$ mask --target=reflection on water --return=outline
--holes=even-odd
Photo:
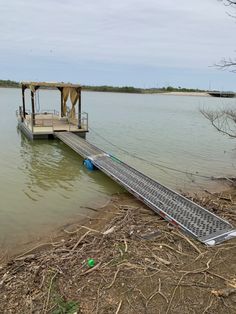
[[[27,137],[22,133],[20,132],[21,143],[20,152],[23,162],[19,168],[26,176],[27,180],[24,191],[25,195],[35,202],[40,198],[44,197],[44,193],[59,188],[63,190],[63,196],[68,199],[67,192],[73,192],[75,188],[74,183],[83,180],[83,176],[86,176],[86,181],[92,180],[91,182],[95,183],[107,193],[107,177],[101,173],[96,174],[89,171],[83,166],[83,159],[76,153],[75,153],[63,143],[57,140],[39,140],[29,141]],[[117,186],[114,184],[115,191],[117,191]]]
[[[92,173],[82,166],[83,161],[82,158],[63,143],[57,140],[45,140],[31,141],[20,132],[16,130],[15,119],[11,126],[15,132],[13,137],[6,141],[5,137],[0,133],[0,145],[5,148],[1,153],[0,158],[1,179],[0,182],[0,197],[1,201],[0,212],[1,225],[0,232],[0,248],[16,248],[19,244],[23,244],[39,236],[50,233],[58,227],[69,222],[78,221],[84,214],[91,215],[85,207],[99,207],[106,203],[112,194],[123,190],[119,186],[109,179],[102,173],[98,171]]]
[[[212,109],[224,106],[235,106],[236,99],[230,99],[222,104],[223,100],[209,97],[181,97],[154,95],[135,95],[107,93],[84,92],[83,97],[83,109],[89,113],[89,124],[97,133],[90,132],[87,137],[94,144],[138,169],[151,177],[172,188],[183,189],[203,189],[213,184],[209,179],[184,174],[185,171],[206,176],[223,176],[232,175],[236,172],[234,163],[236,154],[234,142],[218,134],[199,113],[199,107],[205,105]],[[4,105],[3,112],[0,116],[0,224],[0,247],[13,247],[45,233],[49,233],[59,226],[79,219],[81,214],[88,214],[83,207],[87,206],[94,207],[104,204],[112,193],[123,191],[120,187],[102,173],[98,171],[90,172],[82,166],[82,158],[61,142],[56,140],[41,140],[31,142],[20,132],[16,132],[16,124],[15,111],[21,99],[21,92],[17,89],[0,89],[0,102]],[[61,102],[57,92],[42,90],[40,94],[41,109],[59,109],[54,105]],[[180,172],[174,172],[162,167],[162,165],[180,170]],[[141,159],[133,158],[133,154],[141,157]],[[158,163],[160,166],[153,166],[152,163]],[[109,142],[104,141],[102,137],[106,138]],[[129,151],[131,155],[124,153]]]
[[[45,191],[59,187],[67,191],[71,191],[73,188],[73,181],[80,179],[82,168],[82,160],[78,155],[78,160],[71,158],[71,151],[68,151],[63,144],[52,140],[36,140],[32,142],[27,139],[24,134],[20,133],[21,143],[20,155],[24,161],[21,165],[20,170],[24,172],[27,176],[28,181],[25,192],[30,198],[30,194],[38,193],[38,190]]]

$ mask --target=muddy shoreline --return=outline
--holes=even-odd
[[[79,214],[79,218],[74,219],[70,219],[64,224],[56,228],[52,228],[50,232],[43,233],[39,235],[37,234],[29,239],[30,240],[17,243],[17,245],[8,247],[5,246],[0,248],[1,256],[0,254],[0,259],[7,261],[16,256],[20,255],[29,250],[35,247],[39,247],[39,249],[44,249],[49,246],[53,242],[58,242],[66,236],[64,230],[73,230],[74,226],[81,224],[96,224],[100,225],[102,221],[107,221],[106,213],[113,205],[115,201],[117,205],[118,204],[125,199],[127,205],[132,205],[136,199],[128,192],[121,192],[123,193],[118,193],[111,196],[110,200],[106,201],[102,206],[96,207],[82,207],[88,209],[88,214]],[[213,194],[226,193],[231,190],[232,185],[229,181],[225,180],[215,180],[214,182],[212,181],[206,189],[200,189],[198,188],[189,190],[183,189],[176,190],[178,193],[192,197],[201,198]]]
[[[61,235],[49,243],[36,246],[8,260],[7,265],[2,257],[0,269],[0,313],[7,313],[97,313],[157,313],[157,308],[162,313],[189,313],[194,309],[194,313],[235,313],[236,305],[236,284],[235,280],[236,268],[236,240],[232,239],[216,247],[208,248],[188,237],[169,224],[140,202],[128,194],[115,195],[110,203],[100,210],[91,218],[75,224],[65,226],[61,231]],[[189,196],[193,200],[236,225],[236,188],[220,193],[207,192],[200,196],[195,195]],[[87,261],[94,258],[95,266],[90,268]]]
[[[27,251],[33,248],[38,246],[40,248],[45,249],[50,243],[59,241],[65,237],[65,233],[64,230],[72,230],[76,225],[81,224],[89,224],[95,222],[95,224],[105,220],[106,220],[106,210],[113,206],[114,201],[118,204],[120,199],[122,203],[123,198],[125,198],[127,205],[132,204],[135,199],[132,195],[127,192],[123,192],[112,195],[109,200],[105,202],[102,206],[100,205],[97,207],[82,207],[89,212],[86,214],[78,214],[79,217],[68,219],[66,223],[60,226],[54,228],[52,227],[50,232],[46,232],[39,234],[38,233],[32,236],[27,240],[19,241],[16,245],[0,246],[0,261],[1,257],[6,261]],[[199,186],[194,189],[187,190],[185,189],[178,189],[177,191],[178,193],[192,197],[196,196],[196,197],[200,198],[205,195],[208,195],[212,193],[225,193],[231,189],[231,185],[229,181],[225,180],[213,180],[206,189],[199,189]]]

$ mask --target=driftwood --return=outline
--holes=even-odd
[[[41,244],[16,257],[0,268],[0,312],[14,312],[16,308],[21,312],[49,313],[60,309],[62,302],[78,301],[82,313],[105,313],[109,312],[122,314],[129,313],[144,313],[157,314],[156,309],[161,309],[161,313],[172,313],[173,311],[185,314],[189,313],[192,304],[196,304],[195,311],[201,313],[209,313],[213,311],[217,313],[226,313],[234,305],[232,299],[236,289],[231,273],[227,275],[227,267],[232,268],[236,242],[232,240],[214,248],[208,248],[188,237],[176,229],[169,228],[167,223],[157,216],[146,214],[144,208],[140,206],[122,205],[117,204],[115,212],[111,219],[106,221],[99,227],[94,223],[79,225],[74,226],[77,230],[66,232],[63,241]],[[223,216],[227,213],[233,224],[236,222],[236,217],[227,210],[236,202],[233,194],[207,194],[199,198],[194,195],[194,200]],[[95,262],[95,267],[89,268],[87,262],[92,257]],[[221,299],[226,299],[224,304]]]

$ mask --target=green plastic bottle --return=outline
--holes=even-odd
[[[88,259],[88,263],[87,261],[89,267],[92,267],[90,268],[94,267],[95,263],[94,259]]]

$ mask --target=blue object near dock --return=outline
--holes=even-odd
[[[85,159],[83,163],[86,168],[91,171],[95,170],[96,167],[95,167],[90,159]]]

